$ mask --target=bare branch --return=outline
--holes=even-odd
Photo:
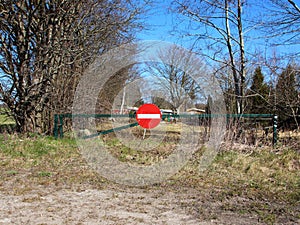
[[[300,14],[300,9],[293,0],[288,0],[288,1]]]

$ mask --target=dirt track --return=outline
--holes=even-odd
[[[175,196],[171,194],[154,193],[150,194],[143,191],[134,192],[130,191],[104,190],[94,190],[90,190],[80,191],[62,190],[51,192],[51,190],[41,190],[29,193],[23,196],[1,195],[1,205],[0,222],[5,223],[28,224],[125,224],[198,224],[199,220],[188,214],[184,209],[179,206]]]
[[[0,224],[252,224],[266,224],[259,220],[255,213],[226,210],[224,207],[228,202],[228,200],[220,201],[213,198],[212,193],[202,192],[196,191],[192,189],[173,190],[168,190],[162,187],[146,188],[135,188],[110,186],[100,190],[94,189],[80,189],[74,190],[70,189],[39,186],[32,190],[21,195],[17,195],[0,193]],[[229,202],[236,204],[247,204],[248,200],[231,198]]]

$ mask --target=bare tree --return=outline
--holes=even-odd
[[[15,119],[18,132],[37,131],[38,127],[49,131],[51,125],[53,113],[70,112],[73,93],[84,68],[93,60],[95,56],[113,47],[132,40],[134,31],[142,25],[136,21],[142,9],[130,1],[120,1],[116,0],[110,1],[94,1],[90,0],[80,1],[58,1],[34,0],[19,1],[9,0],[0,3],[0,32],[1,36],[0,43],[0,100],[8,106],[10,114]]]
[[[146,71],[152,75],[151,86],[157,90],[155,91],[160,91],[167,101],[173,106],[173,110],[177,111],[182,104],[186,103],[190,100],[194,100],[197,98],[197,94],[199,94],[199,87],[190,75],[195,73],[195,69],[200,69],[193,67],[194,63],[190,53],[187,52],[177,46],[172,47],[167,52],[159,51],[157,54],[159,62],[155,62],[147,63]]]
[[[173,1],[174,9],[180,16],[184,18],[185,24],[188,23],[189,27],[188,31],[184,31],[184,35],[193,38],[195,45],[201,41],[202,46],[206,41],[207,53],[205,56],[216,62],[221,63],[225,66],[230,68],[233,81],[234,81],[234,89],[236,108],[237,113],[243,113],[243,102],[246,74],[246,65],[244,41],[244,31],[242,13],[243,5],[244,1],[240,0],[233,1],[227,0],[201,0],[196,2],[192,1],[184,1],[177,0]]]
[[[261,21],[262,26],[261,26],[263,30],[266,35],[265,38],[271,39],[274,45],[299,45],[300,41],[300,7],[295,1],[291,0],[282,0],[284,1],[276,0],[269,0],[267,5],[265,7],[265,15],[262,22]]]

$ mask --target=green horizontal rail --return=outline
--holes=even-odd
[[[65,118],[72,118],[76,117],[85,118],[114,118],[118,117],[123,118],[121,117],[126,118],[127,117],[134,118],[135,118],[135,114],[61,114],[59,115]]]
[[[164,115],[161,117],[166,118],[170,117],[179,118],[214,118],[219,117],[236,118],[272,118],[273,116],[273,114],[173,114],[169,115]]]
[[[170,117],[179,118],[191,118],[195,117],[200,118],[222,117],[225,116],[229,118],[270,118],[274,116],[273,114],[162,114],[163,119],[164,118]],[[54,115],[57,116],[65,118],[72,118],[76,117],[87,118],[136,118],[135,114],[58,114]]]
[[[83,137],[83,139],[87,139],[102,135],[104,135],[112,132],[121,130],[131,128],[129,127],[133,127],[138,126],[138,123],[133,123],[131,124],[115,128],[102,131],[98,132],[94,134],[88,135]]]

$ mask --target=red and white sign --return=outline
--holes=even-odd
[[[160,122],[162,118],[162,115],[160,110],[156,105],[152,104],[144,104],[137,110],[136,115],[136,119],[139,125],[144,128],[146,129],[150,129],[154,128],[159,125]]]

